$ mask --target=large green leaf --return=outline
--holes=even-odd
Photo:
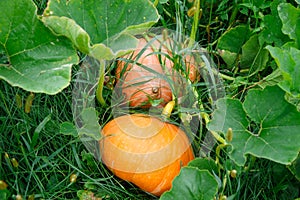
[[[209,130],[216,131],[222,133],[226,133],[229,127],[233,129],[234,137],[231,144],[234,148],[231,151],[229,155],[237,164],[242,165],[244,164],[246,159],[244,154],[246,149],[242,148],[245,144],[250,135],[247,130],[247,128],[249,125],[249,121],[247,120],[247,116],[243,108],[241,103],[237,100],[227,99],[221,99],[217,101],[217,108],[213,114],[213,118],[208,125]]]
[[[275,46],[281,46],[289,40],[289,37],[283,33],[282,32],[282,23],[279,16],[278,11],[277,9],[279,4],[283,2],[282,0],[275,0],[271,2],[270,10],[271,8],[271,13],[267,15],[263,16],[263,29],[262,31],[259,35],[259,42],[262,47],[264,43],[271,44],[275,44]]]
[[[179,175],[173,180],[172,187],[170,191],[164,193],[160,198],[162,200],[171,200],[169,199],[178,200],[186,199],[193,200],[208,200],[213,199],[217,192],[218,184],[214,177],[206,170],[200,170],[195,167],[183,167],[181,170]]]
[[[299,132],[300,128],[300,113],[297,111],[295,106],[287,102],[284,97],[285,92],[276,86],[268,87],[264,90],[250,90],[244,103],[244,108],[249,117],[259,126],[259,131],[250,137],[247,143],[247,152],[259,156],[269,159],[282,164],[290,164],[293,160],[297,158],[298,153],[300,150],[300,136]]]
[[[299,21],[300,15],[300,9],[295,7],[292,5],[288,3],[283,3],[278,6],[278,12],[283,25],[282,28],[282,32],[288,35],[291,39],[295,40],[298,46],[299,48],[300,46],[300,37],[299,39],[300,31],[300,19]]]
[[[265,68],[268,61],[269,55],[268,51],[261,46],[259,44],[259,39],[258,35],[254,35],[249,38],[249,39],[242,47],[242,53],[240,63],[241,68],[244,68],[249,69],[249,73],[252,74]]]
[[[291,94],[296,97],[300,97],[300,50],[293,47],[287,48],[281,48],[269,46],[265,47],[268,49],[271,54],[271,55],[275,60],[281,72],[283,77],[283,81],[282,81],[278,84],[287,92]]]
[[[78,62],[78,58],[76,52],[72,47],[71,43],[64,38],[55,36],[51,33],[37,17],[36,13],[37,9],[31,0],[12,0],[10,1],[0,1],[0,51],[3,55],[1,56],[8,58],[0,64],[0,77],[14,86],[18,86],[26,90],[34,92],[42,92],[50,94],[54,94],[57,93],[69,85],[71,77],[71,67]]]
[[[195,167],[201,170],[207,170],[213,174],[215,173],[216,175],[218,172],[218,167],[214,160],[210,158],[199,158],[199,157],[194,159],[188,163],[188,166],[193,167]]]
[[[263,90],[253,89],[249,91],[243,104],[237,100],[227,99],[220,99],[217,103],[217,109],[213,115],[213,118],[211,122],[208,126],[209,130],[225,133],[229,128],[233,128],[233,138],[230,144],[232,146],[232,150],[230,153],[231,158],[239,165],[244,165],[246,160],[245,155],[250,154],[259,157],[268,159],[283,164],[291,164],[297,157],[298,153],[300,150],[300,136],[299,132],[300,128],[300,114],[296,109],[296,107],[286,101],[284,97],[285,92],[277,86],[273,86],[271,87],[267,87]],[[247,121],[247,117],[252,121],[251,126],[248,125]]]
[[[232,66],[236,61],[236,60],[241,52],[242,46],[248,39],[250,34],[250,31],[248,27],[243,25],[241,25],[230,29],[221,36],[218,41],[218,49],[220,50],[220,54],[223,59],[229,67],[234,67]]]
[[[130,34],[135,34],[140,33],[153,25],[159,18],[157,11],[151,2],[147,0],[114,0],[108,1],[86,0],[50,0],[47,8],[44,13],[43,22],[55,32],[58,34],[63,35],[69,38],[79,50],[98,59],[111,59],[126,52],[126,50],[135,48],[137,43],[136,39]]]
[[[249,37],[250,32],[249,27],[244,25],[241,25],[230,29],[222,35],[219,39],[218,44],[218,48],[223,50],[227,50],[231,52],[238,53],[241,51],[241,48],[245,41],[247,41]]]

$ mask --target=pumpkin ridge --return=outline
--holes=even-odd
[[[170,123],[164,122],[165,126],[158,134],[153,137],[144,139],[134,138],[130,137],[130,135],[126,135],[122,130],[118,129],[118,133],[115,132],[115,136],[104,138],[111,130],[107,130],[106,126],[102,131],[104,136],[104,137],[100,142],[100,146],[102,153],[102,157],[104,162],[108,167],[113,168],[117,170],[130,172],[132,170],[136,172],[146,172],[153,171],[154,168],[158,169],[168,165],[173,162],[181,156],[186,150],[190,148],[190,144],[189,140],[183,131],[178,127]],[[147,166],[142,163],[155,163],[155,166]],[[113,126],[111,124],[107,127],[111,127],[113,129],[119,127]],[[104,152],[109,152],[116,157],[113,158],[112,156]],[[134,170],[131,166],[136,166]],[[122,164],[127,162],[127,165]],[[159,144],[161,145],[154,145]]]

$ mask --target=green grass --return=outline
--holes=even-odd
[[[224,193],[227,197],[231,196],[235,199],[244,200],[255,200],[262,199],[266,200],[270,199],[275,200],[286,200],[293,199],[299,197],[299,189],[300,183],[296,180],[288,169],[284,165],[278,164],[268,160],[262,159],[255,159],[244,168],[236,168],[230,165],[229,166],[227,161],[228,172],[232,169],[237,169],[237,177],[233,178],[227,173],[227,186]]]
[[[35,199],[78,199],[78,196],[84,196],[88,199],[94,195],[100,198],[107,199],[158,199],[153,196],[142,191],[133,185],[117,178],[100,162],[93,157],[87,150],[80,139],[71,135],[60,134],[60,126],[62,122],[73,122],[72,109],[72,84],[62,92],[56,95],[35,94],[34,100],[29,113],[24,112],[26,98],[30,93],[16,87],[12,87],[0,79],[0,179],[6,182],[8,186],[6,190],[0,190],[0,200],[4,195],[14,200],[19,193],[25,199],[29,199],[33,195]],[[234,165],[228,158],[225,152],[222,152],[221,162],[225,168],[221,175],[226,178],[226,188],[220,188],[219,192],[232,199],[243,200],[269,199],[276,200],[294,199],[300,196],[300,184],[286,167],[268,160],[260,159],[248,163],[248,168],[241,168]],[[225,75],[232,75],[224,83],[228,96],[242,98],[248,87],[252,86],[259,78],[268,74],[270,67],[253,77],[246,77],[241,82],[234,77],[244,77],[242,73],[229,70],[217,53],[216,42],[229,27],[239,24],[247,24],[254,28],[259,28],[259,13],[251,10],[240,12],[236,2],[242,1],[201,1],[202,15],[196,36],[201,45],[208,49],[218,68]],[[157,26],[163,26],[175,30],[179,21],[182,25],[183,32],[189,35],[192,28],[193,19],[185,14],[192,5],[186,1],[180,4],[176,4],[177,0],[170,0],[168,4],[158,5],[158,9],[162,17]],[[47,0],[35,0],[40,14],[46,5]],[[235,169],[239,172],[236,178],[232,178],[227,174],[231,169]],[[16,98],[18,94],[24,104],[19,108]],[[77,178],[75,182],[70,182],[70,176],[75,174]],[[201,134],[205,134],[205,127],[201,127]],[[211,151],[210,157],[215,157],[215,152]],[[271,11],[267,10],[260,10],[266,14]],[[199,84],[198,90],[203,89],[203,85]],[[202,141],[197,141],[196,147]],[[179,18],[173,18],[177,14]]]
[[[0,125],[0,160],[0,180],[4,180],[9,185],[8,190],[10,195],[14,196],[19,194],[27,198],[33,194],[35,198],[54,199],[76,199],[78,190],[83,190],[87,188],[103,197],[110,197],[110,199],[138,199],[151,196],[141,192],[133,186],[123,182],[117,179],[98,161],[86,150],[81,140],[72,136],[60,134],[60,124],[65,121],[72,122],[71,101],[71,86],[58,95],[50,96],[43,94],[36,94],[34,98],[30,113],[24,113],[24,107],[25,99],[29,93],[17,88],[11,87],[2,80],[0,84],[1,90]],[[23,106],[19,109],[15,100],[16,94],[20,95],[23,101]],[[72,174],[77,174],[77,181],[71,184],[70,177]],[[17,167],[13,166],[12,158],[19,162]],[[34,136],[37,140],[36,145],[32,146]],[[37,137],[37,126],[42,128]],[[46,119],[46,124],[41,123]]]

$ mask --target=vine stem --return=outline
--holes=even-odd
[[[200,0],[196,0],[194,3],[195,6],[196,4],[196,11],[194,15],[193,23],[191,32],[190,37],[190,41],[188,46],[190,47],[195,44],[196,39],[196,35],[198,27],[199,22],[200,8]]]
[[[99,78],[96,91],[96,97],[99,103],[103,106],[105,106],[105,104],[106,104],[102,94],[103,92],[104,79],[105,71],[105,60],[99,60],[100,64],[99,69]]]
[[[222,144],[227,145],[227,144],[226,140],[222,137],[215,131],[210,131],[210,133],[214,136],[216,140],[220,142]]]
[[[231,81],[235,81],[235,78],[221,73],[219,73],[222,79],[228,80]]]
[[[234,22],[236,19],[237,14],[238,14],[239,9],[237,3],[237,1],[234,1],[234,4],[233,11],[230,17],[229,22],[230,27]]]

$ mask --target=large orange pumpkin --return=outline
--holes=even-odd
[[[124,57],[125,58],[133,61],[133,63],[129,63],[125,61],[119,61],[116,71],[117,87],[121,87],[123,94],[131,107],[136,107],[138,106],[146,108],[151,106],[151,100],[160,100],[162,101],[160,105],[164,105],[168,102],[172,100],[172,92],[170,84],[170,80],[174,83],[173,87],[182,87],[184,90],[184,85],[179,85],[182,80],[179,73],[176,72],[173,68],[174,63],[169,58],[172,54],[170,47],[172,43],[170,39],[166,41],[152,40],[149,43],[145,38],[140,38],[136,50],[131,54]],[[195,81],[199,76],[196,67],[195,60],[189,55],[184,57],[190,81]],[[165,78],[161,76],[165,74]],[[165,80],[169,78],[169,81]]]
[[[194,156],[189,140],[186,135],[178,126],[162,121],[158,118],[142,114],[134,114],[132,115],[124,115],[113,120],[106,124],[102,130],[102,138],[99,142],[102,160],[107,167],[118,177],[133,183],[143,190],[158,196],[170,189],[174,178],[179,172],[181,167],[186,165]]]

